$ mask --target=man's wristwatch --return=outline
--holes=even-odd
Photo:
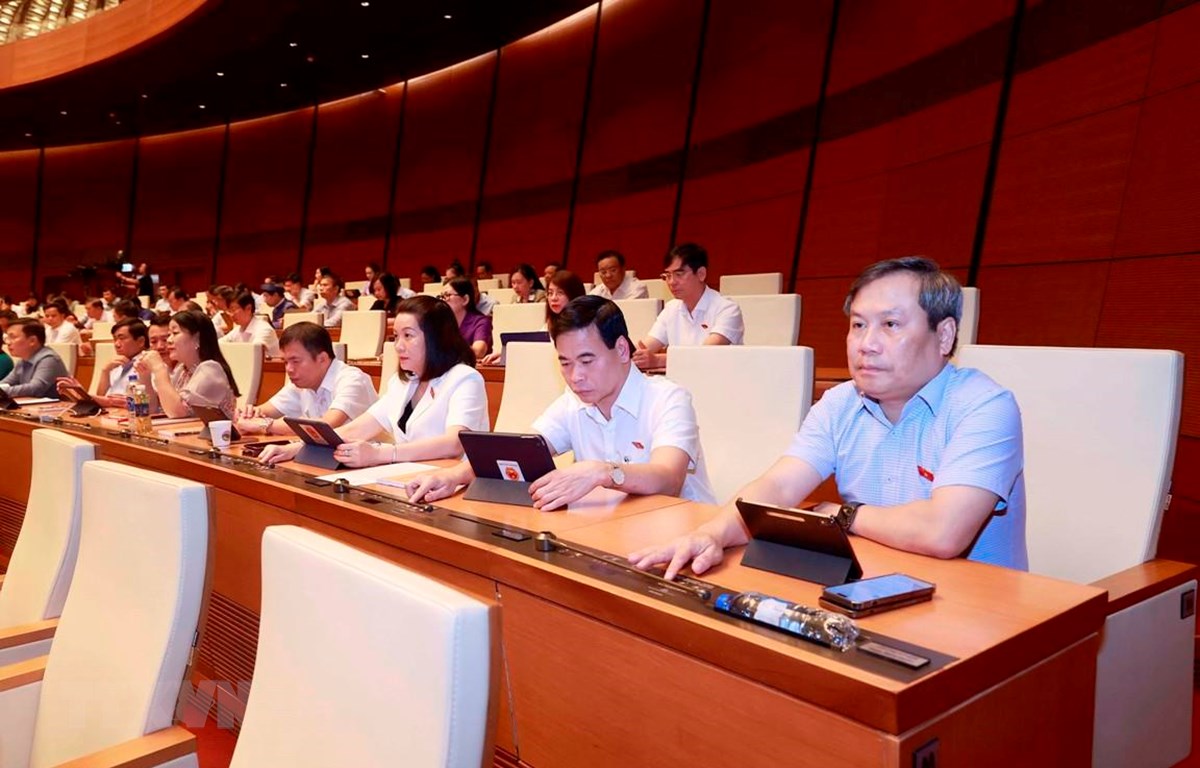
[[[621,464],[610,464],[609,477],[611,483],[614,488],[619,488],[625,483],[625,474]]]
[[[853,524],[858,511],[863,503],[843,503],[839,508],[835,518],[836,523],[841,527],[843,531],[849,533]]]

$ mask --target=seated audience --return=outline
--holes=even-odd
[[[597,255],[596,264],[602,282],[592,287],[591,294],[614,300],[633,299],[644,299],[649,297],[648,289],[625,270],[625,257],[620,252],[613,250],[606,250]]]
[[[259,407],[248,406],[238,419],[238,429],[245,434],[293,434],[292,430],[282,421],[283,417],[321,419],[335,428],[361,415],[378,399],[370,376],[356,367],[336,359],[329,332],[321,326],[310,322],[300,322],[289,327],[279,338],[287,379],[285,385],[265,404]]]
[[[171,317],[169,344],[177,364],[173,372],[161,355],[153,351],[146,351],[136,365],[141,380],[150,382],[153,388],[154,398],[168,417],[178,418],[193,415],[192,406],[218,407],[231,421],[236,415],[236,399],[239,393],[232,373],[223,355],[211,320],[199,312],[181,312]]]
[[[51,349],[45,346],[45,327],[37,319],[26,317],[11,321],[5,334],[9,355],[16,361],[13,368],[0,382],[0,390],[10,397],[36,397],[57,398],[56,380],[69,375],[61,358]]]
[[[529,264],[519,264],[510,277],[510,285],[514,292],[510,303],[529,303],[545,301],[545,293],[543,285],[532,268]]]
[[[442,284],[443,280],[442,275],[433,265],[427,265],[421,269],[421,277],[423,285],[436,284]]]
[[[314,311],[321,315],[322,323],[326,328],[341,326],[343,313],[354,309],[354,304],[342,294],[342,280],[334,274],[330,273],[321,277],[319,284],[319,297],[314,306]]]
[[[551,333],[568,388],[534,423],[533,430],[545,437],[555,454],[574,450],[576,463],[540,477],[529,488],[535,507],[547,511],[565,507],[600,486],[634,494],[664,494],[710,503],[714,501],[702,454],[696,417],[688,391],[664,377],[649,377],[637,370],[631,363],[632,346],[622,312],[611,300],[585,295],[570,302],[552,323]],[[407,486],[410,499],[436,500],[451,495],[459,485],[475,479],[469,463],[464,461],[453,467],[417,477]]]
[[[170,310],[169,296],[171,291],[170,287],[159,283],[156,290],[156,300],[152,307],[155,312],[165,312]]]
[[[475,302],[475,288],[471,281],[461,277],[450,280],[446,285],[441,295],[442,300],[450,307],[459,326],[461,334],[478,359],[484,356],[490,351],[492,341],[492,319],[479,311]]]
[[[494,276],[492,264],[488,261],[480,261],[476,266],[476,280],[494,279]]]
[[[853,284],[843,306],[850,320],[846,355],[853,380],[830,389],[813,405],[791,445],[773,467],[738,493],[745,499],[789,507],[803,502],[829,475],[836,475],[842,506],[826,502],[816,509],[834,517],[847,531],[898,549],[943,558],[961,557],[1027,570],[1021,417],[1013,394],[977,370],[956,368],[949,360],[955,349],[962,306],[961,288],[955,279],[926,258],[912,257],[879,262],[867,268]],[[672,578],[688,561],[699,575],[723,560],[723,548],[745,544],[749,535],[736,508],[732,508],[676,542],[635,552],[628,557],[640,569],[666,563],[666,578]]]
[[[274,283],[262,285],[262,292],[264,307],[270,318],[270,322],[273,328],[278,329],[282,328],[283,316],[289,311],[298,309],[294,303],[288,298],[283,287]]]
[[[291,273],[284,279],[285,298],[295,305],[295,307],[304,311],[311,311],[316,297],[314,293],[304,285],[299,273]]]
[[[114,357],[96,372],[97,378],[96,392],[92,397],[103,406],[113,408],[123,408],[126,404],[125,394],[130,374],[136,371],[136,364],[148,346],[148,330],[145,324],[136,319],[125,319],[115,324],[112,329]],[[57,385],[60,389],[65,385],[74,385],[86,390],[87,386],[72,377],[58,379]]]
[[[364,269],[364,274],[367,285],[367,291],[374,295],[374,287],[376,280],[382,273],[381,267],[376,262],[369,262]]]
[[[280,357],[279,340],[271,323],[255,314],[256,301],[251,293],[241,293],[234,301],[231,310],[233,328],[221,338],[222,342],[251,343],[258,342],[264,344],[264,356],[272,358]]]
[[[73,343],[78,344],[82,342],[78,329],[66,319],[70,313],[66,303],[63,299],[59,298],[47,304],[43,312],[43,321],[46,328],[46,343]]]
[[[549,280],[557,270],[561,269],[561,265],[553,261],[547,263],[544,267],[542,278],[544,282],[548,283]]]
[[[400,284],[399,279],[390,273],[384,272],[375,276],[373,294],[376,300],[369,309],[373,311],[384,311],[388,318],[393,318],[399,305],[404,299],[412,297],[415,293],[408,289],[403,288]]]
[[[206,311],[210,317],[218,338],[229,332],[232,325],[232,319],[230,310],[236,295],[234,289],[227,285],[217,285],[210,288],[207,293]]]
[[[148,348],[158,354],[165,362],[170,372],[174,371],[176,363],[169,345],[171,313],[156,313],[148,325]]]
[[[546,291],[546,320],[547,332],[551,329],[555,320],[570,301],[585,294],[584,285],[580,278],[567,270],[558,270],[550,279]],[[495,350],[480,360],[484,364],[499,364],[502,356],[502,350]]]
[[[389,381],[387,393],[363,414],[336,430],[347,442],[335,448],[335,457],[343,464],[354,467],[458,457],[463,453],[458,434],[463,429],[485,431],[489,428],[487,398],[483,378],[475,369],[475,356],[460,334],[453,314],[445,303],[429,296],[421,295],[403,301],[393,323],[401,371]],[[299,452],[300,443],[287,446],[268,446],[261,455],[264,462],[273,463],[291,459]],[[392,443],[368,442],[382,433],[391,435]]]
[[[82,322],[82,327],[89,330],[93,328],[95,322],[113,322],[110,310],[105,310],[102,299],[91,299],[85,305],[85,317]]]
[[[639,342],[634,357],[635,364],[643,370],[666,368],[666,350],[673,345],[684,345],[688,346],[742,344],[745,328],[739,306],[706,285],[708,255],[704,248],[688,242],[672,249],[664,261],[665,271],[663,275],[674,298],[666,304],[653,325],[646,339]]]
[[[18,318],[15,312],[8,308],[0,309],[0,380],[7,376],[13,369],[15,364],[12,357],[9,355],[3,345],[9,325]]]
[[[448,282],[454,279],[463,278],[465,277],[465,269],[461,262],[455,260],[450,263],[445,272],[443,282]]]
[[[184,311],[184,306],[190,299],[188,293],[181,288],[176,287],[169,292],[168,297],[169,313],[176,313],[180,311]]]

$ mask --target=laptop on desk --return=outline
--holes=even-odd
[[[532,482],[555,469],[552,452],[544,437],[536,434],[525,434],[461,431],[459,435],[462,445],[476,477],[465,494],[464,499],[533,507],[533,502],[528,489]]]

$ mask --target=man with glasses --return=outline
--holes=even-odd
[[[625,270],[625,257],[620,252],[613,250],[605,250],[597,256],[596,263],[601,282],[594,286],[590,293],[612,300],[635,299],[649,298],[648,289]]]
[[[666,304],[645,339],[639,342],[633,360],[641,370],[666,368],[666,349],[676,345],[689,346],[743,344],[744,324],[739,306],[706,285],[708,255],[704,248],[691,242],[674,247],[664,260],[665,271],[662,276],[675,298]]]
[[[248,292],[240,295],[235,299],[231,307],[233,326],[229,332],[221,337],[221,341],[236,343],[252,343],[257,342],[263,344],[265,357],[276,358],[281,357],[279,340],[271,323],[255,314],[256,303],[252,294]]]
[[[35,318],[20,318],[10,323],[5,335],[9,354],[17,361],[13,369],[0,383],[0,390],[10,397],[38,397],[57,398],[56,381],[69,375],[61,358],[51,349],[45,346],[45,327]]]
[[[114,357],[97,372],[98,382],[94,399],[103,407],[122,408],[126,405],[125,395],[130,375],[135,373],[135,364],[147,347],[148,343],[148,329],[140,319],[127,318],[116,323],[112,329]],[[67,385],[71,385],[86,389],[77,379],[66,377],[58,380],[57,384],[59,388]]]

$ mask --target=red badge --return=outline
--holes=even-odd
[[[934,481],[934,474],[930,471],[922,466],[918,465],[917,469],[920,476],[929,481],[932,482]]]
[[[637,449],[641,450],[645,449],[643,443],[637,441],[633,441],[632,444]]]

